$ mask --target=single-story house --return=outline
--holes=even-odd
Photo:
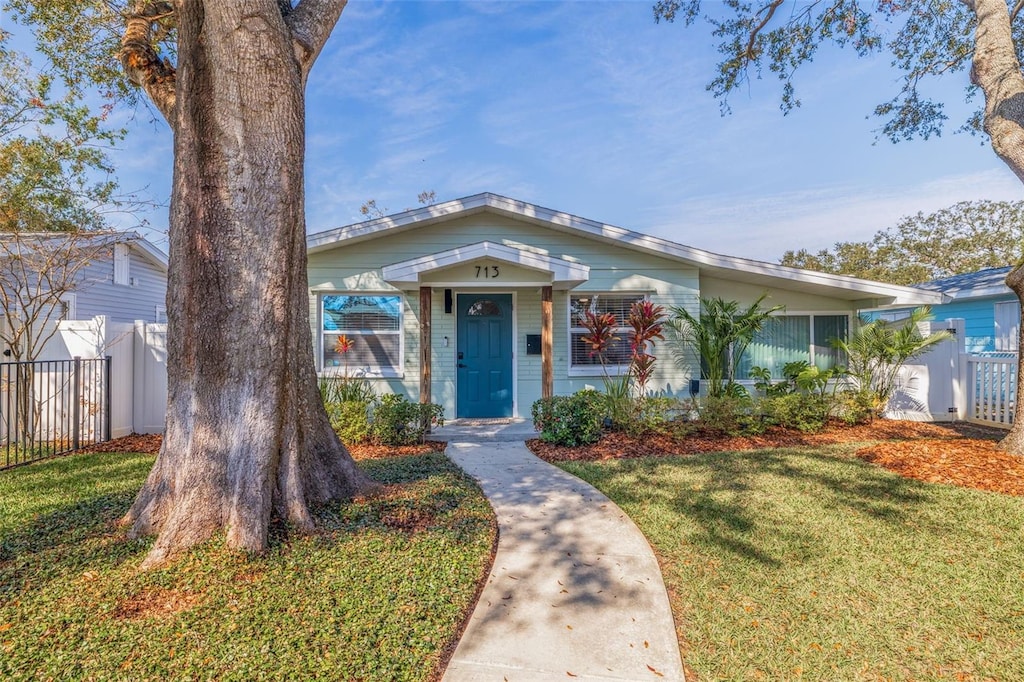
[[[1021,316],[1020,302],[1004,281],[1013,267],[998,267],[938,279],[917,285],[919,288],[942,293],[946,302],[932,307],[932,317],[937,320],[960,318],[965,320],[965,350],[969,353],[1017,352],[1019,344],[1019,327]],[[875,313],[873,317],[892,320],[900,319],[909,314],[909,309],[904,308]]]
[[[752,346],[752,362],[778,370],[785,362],[800,358],[826,365],[836,359],[828,339],[847,333],[859,310],[894,305],[914,306],[941,302],[940,293],[815,272],[718,254],[490,193],[484,193],[312,234],[308,236],[310,313],[319,372],[368,377],[411,399],[441,403],[447,417],[529,417],[531,404],[543,395],[568,394],[588,386],[600,387],[604,372],[623,371],[628,347],[603,368],[581,341],[580,313],[587,309],[612,312],[622,321],[632,302],[644,298],[664,307],[679,306],[698,314],[700,298],[720,297],[748,304],[767,292],[767,305],[786,305],[779,324]],[[657,343],[653,389],[680,397],[687,397],[691,378],[699,378],[699,360],[676,366],[666,341]],[[353,343],[346,353],[337,350],[342,335]]]

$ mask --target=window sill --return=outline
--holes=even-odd
[[[589,366],[583,367],[569,367],[568,374],[569,377],[602,377],[606,376],[613,377],[619,377],[628,374],[629,369],[629,365],[620,366],[616,365],[603,368],[599,366],[593,367]]]

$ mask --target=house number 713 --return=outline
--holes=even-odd
[[[499,268],[497,265],[485,266],[476,265],[476,278],[497,278],[499,275]]]

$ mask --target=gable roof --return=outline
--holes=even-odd
[[[72,243],[66,241],[72,235],[75,240],[83,238],[99,247],[125,243],[137,251],[146,259],[166,272],[168,268],[168,258],[166,254],[136,231],[104,231],[75,233],[57,232],[36,232],[0,233],[0,241],[9,241],[16,236],[17,242],[23,245],[35,242],[44,248],[48,240],[55,240],[57,244],[66,243]]]
[[[671,241],[490,193],[481,193],[475,195],[311,234],[307,238],[308,253],[315,253],[376,238],[483,212],[490,212],[533,224],[698,267],[701,272],[716,277],[759,285],[826,295],[845,300],[868,300],[873,306],[934,304],[942,303],[943,295],[937,292],[800,269],[749,259],[722,255]]]
[[[921,288],[940,292],[954,300],[962,300],[1013,294],[1005,282],[1006,276],[1012,270],[1012,266],[989,268],[938,279],[918,285]]]

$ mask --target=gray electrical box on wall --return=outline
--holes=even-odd
[[[541,355],[541,334],[526,334],[526,351],[527,355]]]

